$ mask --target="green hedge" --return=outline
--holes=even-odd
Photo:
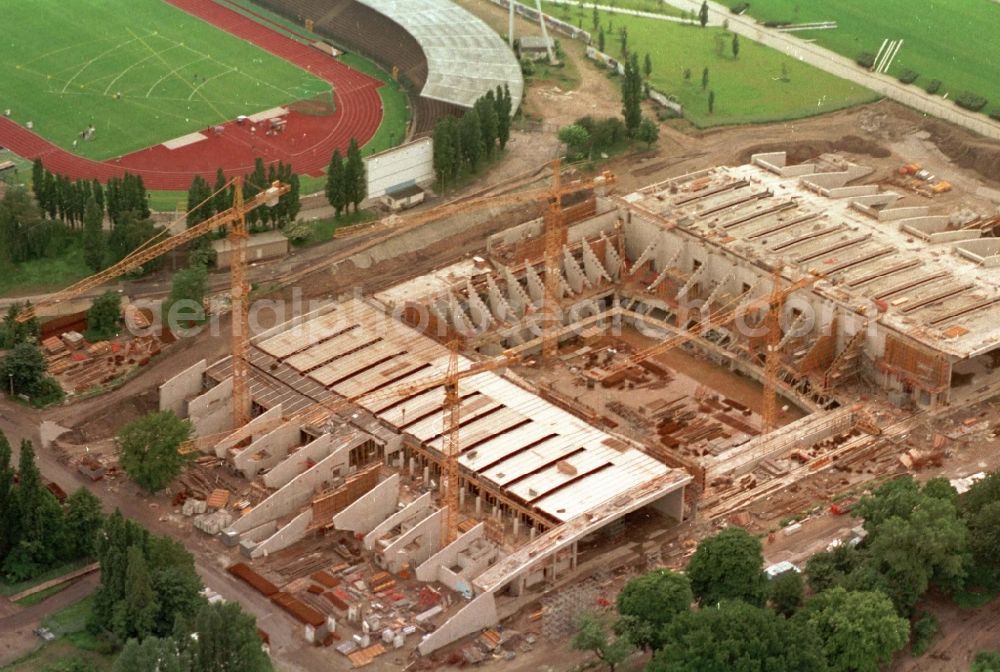
[[[988,100],[984,97],[978,95],[971,92],[964,92],[955,98],[955,103],[962,108],[974,111],[979,111],[987,104]]]
[[[919,76],[919,73],[910,69],[905,69],[896,76],[898,80],[905,84],[911,84],[917,80]]]
[[[865,68],[870,68],[874,66],[875,60],[875,55],[870,52],[861,52],[855,59],[857,63],[861,66]]]
[[[930,94],[934,94],[938,92],[942,84],[941,80],[933,79],[928,82],[925,88],[926,92]]]

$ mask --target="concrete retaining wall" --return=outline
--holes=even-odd
[[[399,497],[399,474],[394,474],[334,516],[333,521],[335,529],[365,534],[370,532],[397,509]]]
[[[197,396],[203,390],[203,376],[207,368],[206,360],[202,360],[166,381],[159,388],[159,411],[171,410],[179,417],[184,418],[188,417],[188,400]]]
[[[441,548],[444,517],[448,509],[437,509],[421,519],[416,525],[405,532],[397,538],[382,551],[381,556],[385,569],[395,574],[399,572],[404,564],[415,566],[422,563]]]
[[[438,580],[438,568],[442,566],[453,566],[459,554],[477,540],[485,536],[485,523],[480,523],[433,555],[417,567],[415,575],[418,580],[425,582],[432,582]]]
[[[264,484],[269,488],[281,488],[297,477],[304,474],[309,468],[310,462],[314,467],[320,462],[330,455],[333,450],[333,437],[329,434],[325,434],[291,454],[264,476]]]
[[[425,636],[418,647],[421,654],[426,655],[440,648],[465,636],[495,625],[499,622],[493,593],[487,592],[480,595],[471,601],[432,633]]]
[[[242,428],[215,445],[213,449],[217,457],[224,458],[229,450],[248,437],[257,438],[265,433],[262,428],[271,427],[281,419],[282,408],[279,404],[253,419]]]
[[[233,382],[231,376],[188,403],[188,416],[194,428],[194,437],[205,436],[222,433],[233,429],[232,418],[232,406]]]
[[[311,508],[307,508],[270,537],[256,546],[251,553],[251,558],[258,558],[283,549],[302,539],[305,535],[312,521],[313,512]]]
[[[275,492],[234,523],[230,529],[242,533],[264,523],[288,515],[310,502],[318,486],[325,481],[331,480],[339,469],[342,474],[346,472],[349,450],[343,448],[332,453],[318,463],[314,467],[294,478],[283,487]],[[296,459],[294,454],[290,459]]]
[[[288,422],[254,441],[233,458],[233,464],[248,480],[252,480],[260,470],[272,468],[288,457],[289,450],[299,445],[301,428],[301,424],[294,422]]]
[[[393,514],[375,527],[365,537],[363,541],[366,550],[373,550],[377,541],[397,525],[421,515],[431,507],[433,499],[431,493],[427,492],[404,508]]]

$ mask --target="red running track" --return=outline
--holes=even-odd
[[[336,148],[345,151],[353,137],[362,145],[373,136],[381,123],[383,112],[378,89],[382,82],[350,68],[318,50],[287,37],[211,0],[166,0],[182,10],[216,26],[306,70],[330,83],[333,88],[336,110],[332,115],[314,116],[291,112],[287,117],[287,130],[279,135],[268,137],[250,132],[250,125],[240,126],[233,121],[224,125],[224,132],[218,136],[201,130],[209,138],[173,151],[158,145],[112,160],[100,162],[74,155],[4,117],[0,117],[0,145],[30,160],[41,157],[48,170],[74,178],[107,180],[126,171],[141,175],[147,188],[179,191],[188,189],[194,176],[200,173],[211,181],[218,167],[222,167],[228,177],[250,172],[257,156],[269,163],[280,160],[291,164],[299,174],[321,174]]]

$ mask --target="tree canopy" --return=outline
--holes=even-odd
[[[907,620],[896,615],[893,605],[887,596],[879,592],[848,591],[839,587],[835,587],[812,598],[803,613],[806,621],[811,625],[822,641],[822,650],[831,672],[877,672],[881,664],[886,662],[905,645],[909,637],[909,624]]]
[[[625,637],[614,638],[610,633],[610,618],[605,615],[594,613],[584,613],[577,619],[577,632],[572,643],[573,648],[578,650],[593,651],[597,657],[609,667],[613,672],[619,664],[623,663],[634,648],[631,642]]]
[[[109,290],[96,298],[87,313],[87,329],[86,336],[89,341],[96,341],[105,340],[113,337],[118,333],[122,318],[121,298],[117,292]]]
[[[636,647],[655,650],[663,647],[664,628],[679,614],[687,611],[694,600],[689,579],[685,576],[665,569],[659,569],[629,580],[618,595],[617,607],[620,618],[615,631],[628,638]]]
[[[665,643],[646,668],[647,672],[826,672],[826,663],[820,651],[820,642],[815,632],[807,625],[794,619],[787,620],[768,610],[739,601],[724,601],[718,604],[681,614],[666,628]]]
[[[188,439],[192,431],[191,422],[180,419],[170,410],[150,414],[125,426],[118,435],[118,440],[121,450],[121,462],[124,469],[139,485],[149,492],[157,492],[162,489],[181,473],[188,458],[177,451],[182,442]]]
[[[724,599],[741,600],[760,607],[766,596],[766,578],[763,572],[763,555],[760,541],[739,527],[732,527],[701,541],[687,568],[687,572],[694,595],[703,607],[712,605]]]

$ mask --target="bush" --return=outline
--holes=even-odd
[[[931,612],[923,612],[913,624],[912,628],[913,634],[911,649],[913,656],[918,657],[922,656],[926,652],[938,631],[939,627],[937,618]]]
[[[750,2],[742,2],[735,5],[731,8],[731,13],[739,15],[745,13],[750,7]]]
[[[955,103],[960,107],[973,111],[979,111],[987,104],[988,100],[985,98],[971,92],[964,92],[955,98]]]
[[[905,69],[896,76],[898,80],[905,84],[911,84],[918,79],[919,73],[910,69]]]
[[[792,22],[783,20],[781,21],[775,21],[767,21],[764,23],[765,27],[774,28],[790,25]]]
[[[941,86],[942,82],[937,79],[933,79],[928,82],[925,88],[926,92],[930,94],[934,94],[938,92]]]
[[[659,121],[668,121],[666,120],[681,118],[682,115],[672,108],[658,107],[656,111],[656,115]]]
[[[995,120],[1000,121],[1000,108],[994,108],[989,114],[990,118],[994,119]]]
[[[858,64],[859,65],[865,68],[870,68],[874,66],[875,60],[875,55],[870,52],[861,52],[855,59]]]

